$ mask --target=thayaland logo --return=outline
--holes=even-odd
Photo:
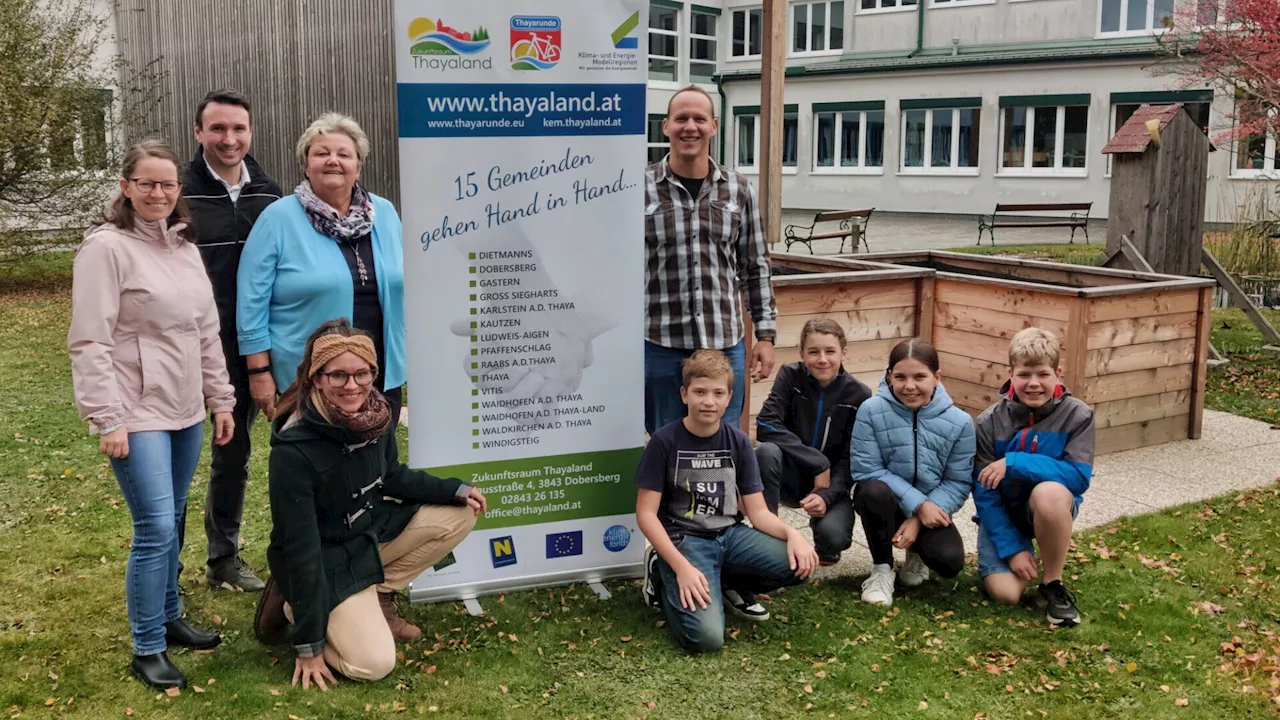
[[[561,33],[562,25],[559,17],[551,16],[512,16],[510,24],[510,56],[513,70],[548,70],[557,64],[561,56]]]
[[[428,18],[419,17],[410,22],[408,29],[408,34],[411,41],[410,54],[415,56],[430,55],[472,55],[484,50],[490,45],[489,34],[483,26],[473,31],[467,32],[448,27],[439,19],[434,21]]]
[[[612,34],[611,38],[616,49],[638,49],[638,37],[631,34],[639,27],[640,15],[638,11],[625,20]]]

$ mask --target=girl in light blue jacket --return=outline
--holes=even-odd
[[[900,342],[890,353],[885,376],[876,395],[859,407],[852,435],[850,451],[854,509],[861,517],[874,564],[872,573],[863,584],[862,601],[885,606],[892,605],[895,580],[911,588],[927,581],[930,569],[945,577],[954,577],[964,568],[964,545],[951,517],[964,505],[972,486],[972,470],[976,447],[974,425],[969,415],[954,404],[942,385],[937,350],[930,344],[917,338]],[[907,561],[900,573],[894,573],[893,547],[907,550]]]

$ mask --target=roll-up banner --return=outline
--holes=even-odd
[[[639,0],[546,0],[519,2],[396,0],[396,65],[410,402],[409,465],[477,485],[488,497],[489,511],[457,549],[410,585],[412,601],[464,600],[499,592],[638,574],[645,541],[635,525],[633,478],[643,439],[643,209],[646,115],[645,1]]]

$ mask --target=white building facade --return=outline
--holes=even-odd
[[[1093,202],[1092,217],[1106,217],[1110,182],[1107,158],[1099,151],[1139,104],[1181,102],[1214,137],[1229,128],[1233,97],[1154,70],[1159,60],[1155,38],[1173,12],[1174,0],[823,0],[789,2],[783,148],[783,206],[789,209],[857,209],[954,214],[990,213],[997,203]],[[760,77],[764,10],[748,0],[706,0],[699,4],[667,0],[650,0],[649,160],[666,153],[660,122],[672,92],[694,82],[721,98],[721,160],[749,174],[758,172]],[[1280,161],[1275,138],[1255,138],[1221,143],[1210,159],[1207,221],[1224,224],[1237,219],[1241,205],[1275,200]],[[1210,11],[1215,0],[1194,0]]]

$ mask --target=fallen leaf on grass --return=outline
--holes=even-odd
[[[169,697],[179,697],[181,694],[181,690],[177,687],[170,687],[165,690],[165,694]]]
[[[632,636],[628,635],[624,636],[621,636],[620,639],[621,642],[626,643],[630,642],[632,640]]]
[[[134,711],[131,707],[127,707],[124,713],[126,717],[131,717],[134,715]]]
[[[1189,706],[1189,700],[1184,698],[1177,698],[1174,704],[1179,707],[1185,707]]]
[[[812,694],[813,690],[812,686],[809,684],[805,684],[803,687],[803,691],[807,694]]]
[[[1131,661],[1126,665],[1126,669],[1130,674],[1137,672],[1137,666],[1136,662]]]
[[[192,689],[194,693],[201,694],[205,693],[205,689],[203,687],[196,685],[192,685]]]
[[[655,710],[657,703],[653,701],[648,701],[641,704],[649,710]]]
[[[929,707],[929,703],[923,700],[919,702],[918,709],[921,710],[927,710]]]
[[[1162,693],[1166,693],[1170,692],[1170,687],[1167,685],[1160,685],[1159,688]]]
[[[499,688],[502,694],[505,695],[509,693],[509,688],[505,685],[501,685],[500,683]]]
[[[1203,602],[1194,603],[1190,606],[1190,610],[1193,615],[1197,615],[1202,612],[1214,616],[1225,612],[1226,608],[1210,601],[1201,601]]]

